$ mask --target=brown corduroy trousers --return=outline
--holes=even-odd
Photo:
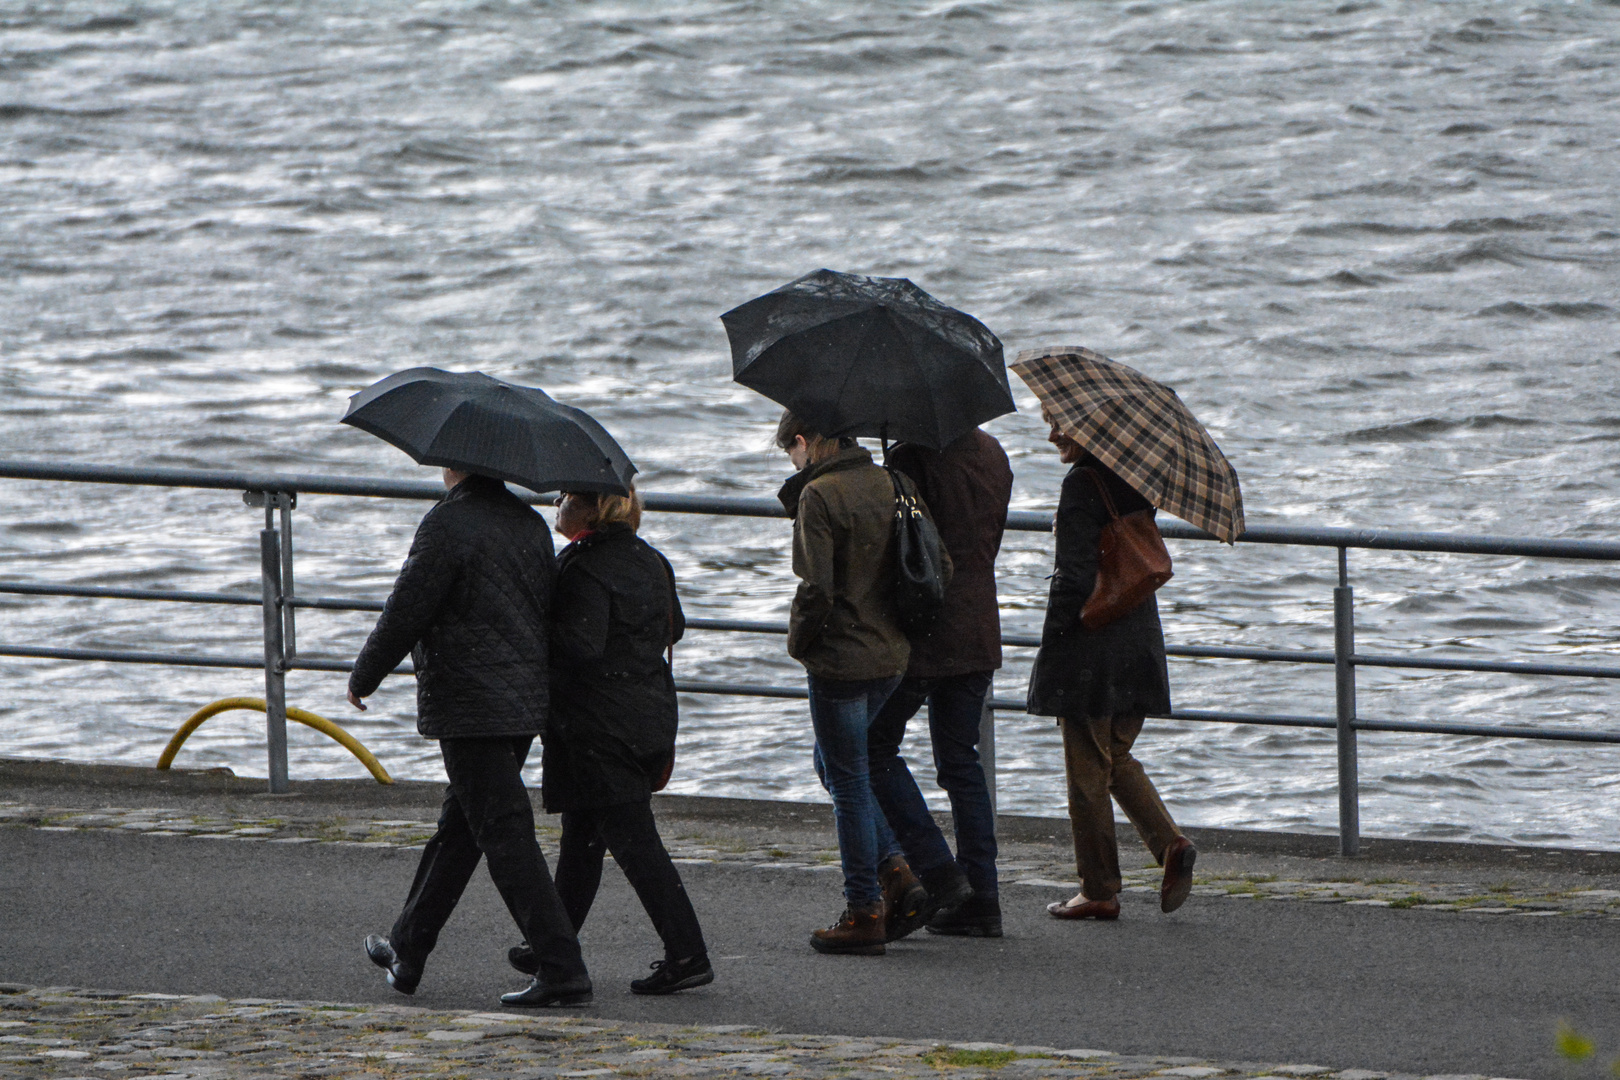
[[[1167,848],[1180,833],[1156,789],[1130,751],[1144,724],[1142,715],[1089,718],[1061,718],[1071,826],[1082,895],[1089,900],[1107,900],[1117,896],[1122,886],[1112,801],[1116,799],[1157,861],[1162,865]]]

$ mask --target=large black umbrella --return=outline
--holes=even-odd
[[[424,367],[398,372],[352,396],[342,421],[379,437],[405,451],[419,463],[496,477],[542,493],[557,490],[626,494],[636,468],[604,428],[582,410],[559,403],[539,389],[508,383],[477,372],[455,373]]]
[[[731,345],[734,379],[787,407],[823,435],[882,437],[941,449],[982,422],[1015,410],[999,340],[979,321],[938,301],[907,279],[860,276],[821,269],[722,314]]]

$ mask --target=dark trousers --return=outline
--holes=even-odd
[[[666,959],[673,961],[706,954],[706,947],[696,915],[680,877],[661,841],[649,802],[641,801],[562,813],[562,833],[555,885],[575,930],[582,928],[599,888],[605,853],[610,852],[630,883],[665,946]]]
[[[442,739],[440,745],[449,784],[436,832],[425,847],[406,903],[390,934],[390,941],[401,958],[420,965],[435,946],[439,933],[456,906],[481,857],[487,858],[489,873],[512,918],[539,958],[542,979],[555,985],[588,977],[576,934],[555,887],[535,837],[533,810],[520,773],[532,741],[531,737]]]
[[[939,678],[906,678],[886,702],[871,727],[868,746],[872,786],[879,805],[913,868],[920,873],[942,866],[953,857],[900,751],[908,722],[925,702],[928,706],[929,726],[938,781],[950,798],[957,843],[956,858],[978,896],[998,896],[994,813],[977,747],[985,699],[991,684],[991,674],[983,672]]]

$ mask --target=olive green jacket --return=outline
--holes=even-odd
[[[870,451],[852,446],[823,461],[808,466],[786,482],[778,496],[794,520],[793,569],[801,581],[793,601],[787,651],[817,678],[849,681],[879,679],[904,674],[910,657],[910,643],[899,625],[894,590],[896,572],[894,531],[895,497],[890,474],[873,462]],[[908,478],[900,477],[909,494],[916,490]]]

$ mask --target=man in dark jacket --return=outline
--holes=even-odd
[[[543,733],[547,716],[548,622],[554,575],[554,553],[547,523],[496,479],[444,469],[447,496],[425,515],[384,611],[358,657],[349,682],[349,700],[358,708],[409,652],[414,658],[418,688],[418,732],[439,741],[449,784],[435,836],[426,845],[405,906],[388,936],[368,936],[365,949],[396,990],[413,994],[426,959],[480,859],[486,856],[493,880],[515,922],[538,954],[543,982],[501,998],[504,1004],[527,1006],[589,1003],[592,991],[578,941],[535,838],[533,810],[520,773],[533,738]]]
[[[1165,646],[1155,597],[1151,596],[1119,618],[1093,631],[1085,628],[1080,615],[1097,582],[1100,532],[1111,520],[1110,506],[1121,515],[1151,509],[1150,502],[1054,424],[1048,439],[1058,448],[1061,461],[1073,466],[1063,481],[1055,523],[1055,562],[1041,644],[1031,675],[1028,708],[1030,714],[1056,716],[1063,736],[1071,825],[1081,892],[1068,901],[1049,904],[1048,911],[1059,919],[1117,919],[1121,880],[1112,801],[1117,800],[1164,871],[1160,909],[1169,913],[1184,903],[1191,890],[1196,849],[1177,827],[1149,777],[1130,752],[1147,715],[1164,715],[1171,709]]]
[[[940,451],[903,443],[891,451],[890,464],[911,478],[931,511],[954,568],[941,611],[926,631],[914,637],[906,676],[875,719],[868,737],[872,783],[879,805],[930,897],[908,925],[891,925],[891,935],[900,936],[926,921],[930,932],[963,936],[1001,936],[993,809],[977,746],[992,674],[1002,663],[999,612],[994,569],[1006,522],[1013,477],[1005,452],[994,437],[976,428]],[[950,799],[957,843],[954,859],[899,750],[909,721],[926,701],[937,777]]]

